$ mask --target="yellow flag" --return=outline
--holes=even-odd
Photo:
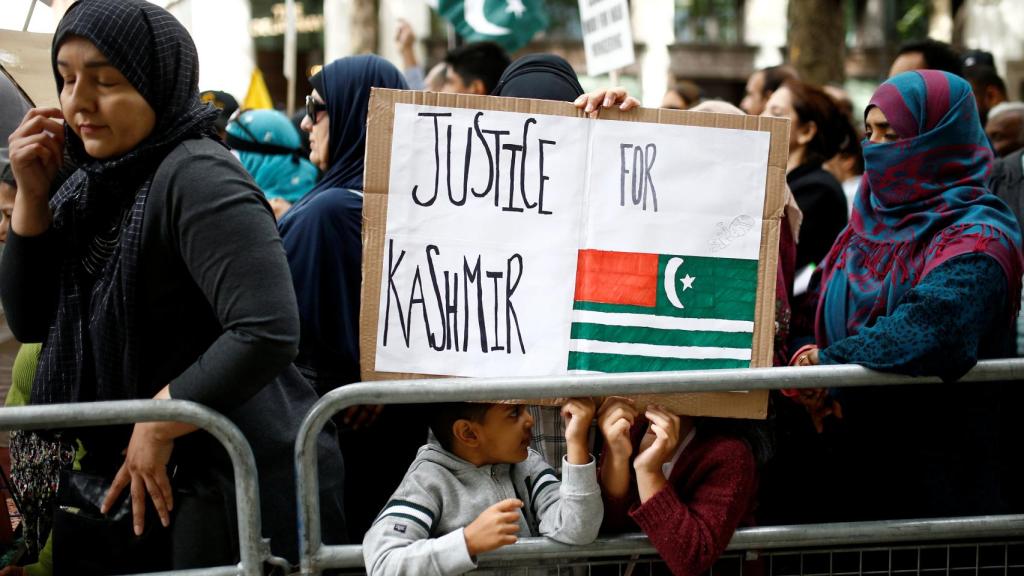
[[[261,71],[258,68],[253,70],[249,86],[242,108],[245,109],[273,109],[273,102],[262,75]]]

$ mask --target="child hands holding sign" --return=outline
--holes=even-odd
[[[619,397],[608,397],[598,412],[598,422],[604,441],[599,477],[605,508],[604,528],[609,531],[634,531],[638,528],[647,535],[674,575],[694,575],[706,572],[723,552],[737,527],[751,519],[757,483],[756,463],[750,446],[741,438],[715,431],[712,421],[673,414],[662,406],[650,405],[641,412],[632,400]]]
[[[520,536],[545,536],[565,544],[587,544],[596,537],[603,513],[594,459],[588,452],[587,434],[596,410],[592,399],[570,399],[561,407],[567,448],[560,479],[539,454],[529,448],[533,418],[524,406],[508,404],[454,403],[435,406],[430,425],[436,439],[421,448],[397,491],[378,516],[363,542],[363,553],[370,576],[395,574],[440,575],[460,574],[477,568],[477,555],[515,543]]]

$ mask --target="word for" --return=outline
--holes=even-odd
[[[478,344],[481,352],[486,353],[501,351],[511,354],[515,348],[526,355],[525,344],[512,298],[523,276],[524,264],[521,254],[513,254],[499,270],[483,269],[481,256],[462,256],[461,297],[459,270],[438,270],[434,259],[440,256],[440,249],[433,244],[425,247],[426,270],[432,294],[428,296],[423,287],[424,272],[417,263],[409,287],[400,287],[396,278],[407,253],[403,249],[395,258],[394,239],[388,240],[386,297],[382,346],[394,344],[393,338],[389,340],[393,317],[397,320],[405,348],[411,348],[414,331],[422,330],[430,349],[438,352],[450,350],[465,352]],[[486,305],[493,301],[493,313],[489,314]],[[476,338],[470,343],[471,329],[476,330]],[[417,306],[421,315],[422,325],[416,318]],[[461,344],[459,338],[460,317],[462,329]],[[499,327],[504,324],[504,341]],[[513,344],[513,327],[518,346]]]
[[[545,183],[550,179],[545,173],[545,147],[557,145],[556,141],[540,138],[530,141],[530,128],[539,122],[531,117],[524,121],[521,135],[517,134],[514,143],[502,143],[502,139],[511,135],[510,131],[486,129],[480,125],[485,112],[476,112],[472,126],[466,126],[462,163],[462,181],[461,192],[452,186],[453,124],[441,121],[452,113],[421,112],[419,116],[432,118],[434,129],[434,147],[435,165],[433,189],[421,189],[419,184],[414,185],[411,192],[413,201],[419,206],[428,207],[444,196],[453,206],[464,206],[470,197],[482,198],[493,195],[493,206],[507,212],[535,211],[542,215],[551,215],[551,211],[545,209]],[[486,157],[487,175],[485,188],[470,186],[471,176],[483,173],[482,164],[474,164],[474,149],[479,160],[481,148]],[[538,177],[536,184],[528,187],[526,180],[528,161],[536,162]],[[503,151],[507,160],[507,181],[503,186],[502,179]],[[446,186],[446,195],[440,191],[443,173]],[[446,159],[442,163],[442,150]]]
[[[632,201],[632,206],[641,206],[643,210],[647,210],[648,195],[650,197],[654,213],[658,210],[656,191],[652,177],[652,170],[657,154],[656,145],[652,143],[642,146],[624,143],[620,147],[620,206],[626,206],[627,198]],[[627,195],[627,174],[630,182],[629,192]],[[627,156],[631,153],[632,159],[631,164],[627,162]]]

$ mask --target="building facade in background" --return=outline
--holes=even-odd
[[[788,45],[790,0],[632,0],[631,9],[636,62],[621,71],[620,82],[649,106],[657,106],[672,79],[695,81],[706,96],[739,102],[747,77],[758,68],[783,63],[799,55],[801,47]],[[817,0],[814,11],[837,10],[846,31],[841,74],[859,106],[883,77],[901,41],[927,36],[951,42],[960,47],[991,51],[1013,99],[1024,96],[1024,0]],[[285,6],[281,0],[152,0],[175,14],[192,33],[200,53],[201,88],[224,90],[243,100],[254,67],[260,68],[275,104],[282,108],[287,100],[287,85],[283,73]],[[455,41],[448,26],[421,0],[295,0],[297,17],[297,69],[301,78],[330,60],[375,46],[373,51],[401,64],[393,39],[399,18],[408,21],[418,35],[417,52],[420,62],[428,67],[441,59]],[[545,51],[563,55],[578,71],[586,89],[609,85],[608,77],[587,77],[576,0],[546,0],[545,4],[552,24],[519,53]],[[52,0],[52,8],[39,3],[29,29],[51,32],[70,0]],[[30,0],[3,0],[15,12],[26,12]],[[3,25],[21,27],[24,14],[9,14]],[[308,85],[300,80],[295,87],[297,103],[308,90]],[[810,13],[812,19],[826,14]]]

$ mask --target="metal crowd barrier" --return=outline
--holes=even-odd
[[[1,408],[0,413],[0,430],[20,430],[101,426],[156,421],[173,421],[189,423],[207,431],[223,445],[232,462],[235,484],[240,561],[238,565],[159,573],[178,576],[262,576],[264,561],[280,564],[280,560],[271,557],[269,543],[262,538],[256,463],[250,445],[237,427],[223,415],[193,402],[178,400],[130,400],[118,401]]]
[[[300,565],[303,576],[315,575],[328,568],[358,568],[363,566],[361,545],[324,545],[321,537],[316,439],[323,426],[335,413],[354,405],[422,403],[568,397],[774,389],[921,384],[938,384],[942,380],[932,377],[912,377],[872,371],[855,365],[825,366],[592,375],[569,375],[556,377],[475,379],[471,385],[458,378],[388,381],[352,384],[336,389],[324,396],[304,419],[296,441],[296,466],[298,502]],[[759,550],[814,546],[865,544],[885,542],[917,542],[969,538],[996,538],[1024,536],[1024,515],[766,527],[737,530],[728,550]],[[480,556],[480,568],[513,561],[633,556],[656,554],[644,535],[638,534],[612,538],[602,538],[587,546],[568,546],[543,538],[523,538],[517,543]],[[1024,380],[1024,359],[982,361],[959,382],[996,382]]]
[[[1016,576],[1024,572],[1024,541],[1015,541],[899,544],[746,551],[726,551],[707,572],[705,576]],[[649,555],[515,562],[515,574],[554,576],[645,576],[669,574],[668,567],[659,556],[653,553]],[[343,574],[364,574],[361,570],[347,571]]]

